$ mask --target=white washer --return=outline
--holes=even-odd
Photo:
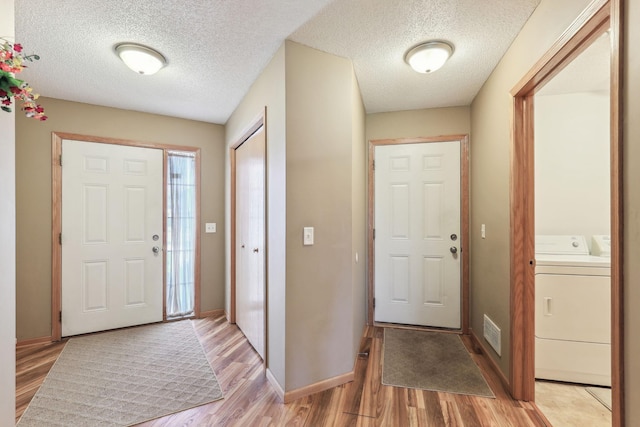
[[[606,257],[591,256],[584,236],[536,236],[535,301],[535,366],[536,378],[607,386],[611,386],[611,372],[610,259]]]

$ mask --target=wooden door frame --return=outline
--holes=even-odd
[[[461,266],[461,332],[467,334],[469,330],[469,251],[470,247],[469,240],[469,167],[470,163],[469,154],[469,136],[462,134],[427,137],[370,140],[368,151],[368,191],[367,198],[368,220],[368,316],[367,320],[369,325],[374,325],[375,271],[375,247],[374,236],[375,214],[375,187],[374,170],[375,148],[379,146],[444,142],[460,142],[460,213],[461,231],[460,242]]]
[[[200,190],[201,186],[200,171],[200,148],[196,147],[152,143],[123,139],[59,132],[52,132],[52,233],[51,237],[52,255],[51,333],[53,341],[59,341],[61,337],[61,323],[60,318],[62,290],[62,247],[59,239],[62,232],[62,173],[61,160],[63,139],[145,148],[163,149],[163,246],[166,247],[166,189],[167,151],[176,151],[193,152],[195,156],[196,178],[196,218],[195,231],[196,235],[195,250],[194,315],[197,319],[200,315],[200,293],[201,285],[200,256],[201,252],[200,229]],[[165,268],[166,256],[163,250],[163,320],[166,321],[166,275]]]
[[[622,63],[622,2],[618,0],[594,0],[512,90],[513,104],[511,179],[511,228],[510,232],[511,272],[511,373],[511,392],[514,398],[533,402],[535,395],[535,345],[534,336],[535,314],[535,297],[534,150],[534,95],[540,89],[609,28],[611,39],[610,136],[611,156],[611,224],[612,246],[611,256],[612,376],[612,395],[613,399],[612,420],[615,427],[624,425],[623,375],[623,277],[622,273],[623,257],[622,141],[621,67]]]
[[[236,150],[258,130],[263,126],[265,134],[265,247],[265,317],[264,321],[265,329],[265,366],[268,355],[268,255],[268,172],[267,152],[268,144],[266,118],[266,106],[263,111],[257,116],[245,130],[241,132],[241,136],[229,147],[230,161],[230,274],[230,305],[227,320],[231,323],[236,323],[236,249],[237,245],[236,238],[236,159]]]

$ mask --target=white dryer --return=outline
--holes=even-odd
[[[578,383],[611,386],[611,326],[610,257],[591,256],[584,236],[536,236],[535,301],[535,378]]]

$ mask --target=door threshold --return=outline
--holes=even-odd
[[[411,330],[416,330],[434,332],[448,333],[462,335],[463,333],[461,328],[457,329],[438,327],[417,325],[403,324],[394,323],[380,322],[374,321],[373,326],[384,328],[406,329]]]

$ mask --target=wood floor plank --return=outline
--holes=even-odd
[[[423,394],[423,402],[427,419],[427,425],[432,426],[445,426],[444,413],[439,395],[439,393],[435,392],[425,391]]]
[[[354,381],[344,385],[344,391],[342,401],[340,407],[340,412],[348,414],[352,414],[356,415],[360,413],[360,409],[364,386],[364,382],[369,363],[369,356],[371,349],[371,338],[367,337],[362,338],[358,356],[355,363],[354,370]]]
[[[383,328],[368,326],[364,329],[359,355],[355,362],[353,382],[299,399],[284,405],[266,377],[262,361],[236,326],[228,323],[222,314],[192,322],[206,355],[217,377],[225,398],[209,404],[140,424],[145,427],[214,426],[333,427],[387,427],[391,426],[466,427],[488,426],[511,427],[541,427],[545,425],[538,416],[533,405],[512,400],[503,388],[498,376],[492,373],[488,364],[481,355],[470,353],[480,367],[496,396],[494,399],[396,387],[382,385]],[[51,343],[16,350],[16,420],[20,417],[64,347],[64,343]],[[466,347],[470,348],[470,341],[463,337]]]

